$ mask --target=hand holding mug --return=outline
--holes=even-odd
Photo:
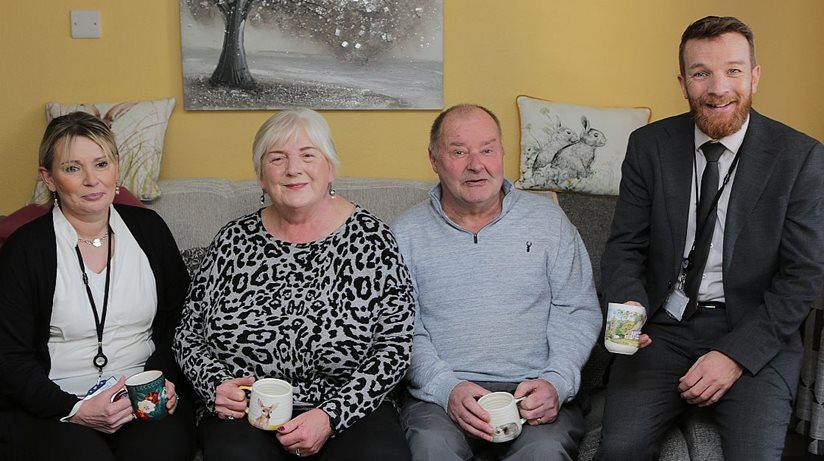
[[[641,332],[639,340],[639,349],[642,349],[648,346],[652,343],[652,338],[648,334]],[[633,305],[643,307],[639,302],[635,301],[627,301],[623,304]]]
[[[245,392],[241,388],[241,386],[251,386],[255,381],[255,376],[248,376],[240,378],[236,378],[225,381],[216,388],[215,407],[215,412],[220,419],[239,419],[246,416],[247,401]]]
[[[625,304],[617,303],[609,303],[607,312],[604,336],[604,344],[607,350],[613,353],[629,355],[635,354],[641,345],[641,330],[647,319],[647,313],[645,308],[636,302],[630,302]],[[646,342],[645,346],[650,343]]]
[[[179,397],[175,390],[175,384],[168,380],[165,380],[165,386],[167,398],[166,407],[169,415],[173,415],[176,410],[179,401]]]
[[[83,402],[77,412],[69,420],[70,422],[86,426],[101,432],[109,434],[116,432],[120,427],[133,420],[132,408],[128,399],[120,399],[112,401],[116,395],[124,388],[125,377],[121,377],[114,386]]]
[[[543,379],[533,379],[531,380],[526,380],[519,384],[514,393],[514,397],[517,399],[525,397],[520,403],[520,415],[527,420],[530,425],[537,425],[554,422],[557,419],[560,406],[559,398],[557,390],[554,385]]]
[[[477,403],[488,412],[490,424],[494,428],[494,432],[491,441],[497,443],[510,441],[516,438],[521,434],[523,425],[527,420],[520,415],[518,405],[525,397],[516,399],[513,395],[507,392],[492,392],[480,398]]]
[[[457,424],[467,433],[478,438],[489,441],[493,439],[494,430],[489,421],[489,415],[487,411],[481,407],[476,399],[489,393],[490,391],[474,383],[467,381],[462,381],[453,388],[449,396],[448,403],[447,412],[451,419]]]

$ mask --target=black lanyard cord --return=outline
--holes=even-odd
[[[93,359],[93,364],[101,374],[108,361],[107,357],[103,354],[102,341],[107,312],[111,272],[110,267],[112,256],[112,251],[111,244],[113,232],[109,224],[108,231],[110,236],[107,240],[107,259],[104,298],[101,315],[99,317],[90,287],[87,275],[80,250],[77,244],[75,248],[82,274],[82,278],[90,303],[94,318],[98,343],[98,349],[97,353]]]
[[[733,161],[724,177],[722,184],[712,200],[711,206],[707,216],[705,216],[699,229],[698,225],[698,214],[700,208],[696,202],[696,230],[694,239],[689,254],[682,264],[684,274],[688,273],[692,268],[694,260],[694,255],[699,239],[703,240],[705,237],[706,229],[710,227],[706,225],[709,215],[716,212],[717,205],[724,190],[730,179],[732,174],[736,167],[740,157],[740,153],[735,155]],[[705,197],[698,197],[697,184],[697,170],[695,167],[695,157],[694,160],[694,166],[696,197],[702,201]]]

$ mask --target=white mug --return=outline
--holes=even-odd
[[[639,306],[627,304],[613,303],[609,303],[606,321],[604,343],[607,350],[614,353],[629,355],[635,354],[639,347],[641,329],[647,318],[646,308]]]
[[[522,401],[525,397],[517,399],[511,394],[507,392],[492,392],[481,397],[478,401],[479,405],[489,413],[490,417],[490,423],[494,429],[492,442],[498,443],[512,440],[519,436],[526,419],[520,417],[518,406],[518,402]]]
[[[257,380],[252,386],[239,386],[243,389],[251,389],[247,411],[247,419],[250,424],[262,430],[271,431],[277,430],[282,425],[291,419],[293,406],[293,392],[291,384],[283,380],[274,378],[265,378]]]

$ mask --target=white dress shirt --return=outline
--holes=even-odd
[[[730,196],[736,172],[740,165],[741,159],[732,174],[729,181],[719,199],[716,210],[717,218],[707,261],[698,292],[698,300],[725,302],[722,271],[723,255],[723,245],[725,222]],[[688,225],[684,253],[685,259],[688,255],[695,239],[696,225],[697,196],[701,186],[700,181],[707,162],[699,147],[712,139],[696,126],[694,131],[695,153],[695,159],[691,187],[691,194],[688,218]],[[740,129],[735,133],[716,141],[723,144],[725,149],[719,160],[719,189],[723,183],[723,180],[730,168],[743,142],[750,119],[749,116]],[[713,200],[714,196],[705,199]]]

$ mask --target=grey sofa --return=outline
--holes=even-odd
[[[208,245],[217,231],[230,220],[258,209],[261,192],[256,180],[235,182],[218,178],[160,180],[161,197],[148,205],[165,219],[172,231],[181,250],[188,253]],[[432,183],[408,180],[353,178],[342,177],[334,183],[339,195],[358,204],[371,211],[388,223],[407,208],[425,199]],[[581,234],[591,257],[596,284],[600,281],[600,257],[605,244],[614,209],[615,198],[568,194],[558,194],[559,203]],[[714,425],[705,415],[698,413],[686,418],[666,436],[660,459],[676,461],[687,460],[722,460],[719,435]],[[598,343],[584,370],[582,382],[582,395],[586,395],[589,409],[586,418],[587,432],[580,446],[579,461],[591,460],[597,448],[600,434],[600,422],[604,403],[603,377],[611,355]]]

